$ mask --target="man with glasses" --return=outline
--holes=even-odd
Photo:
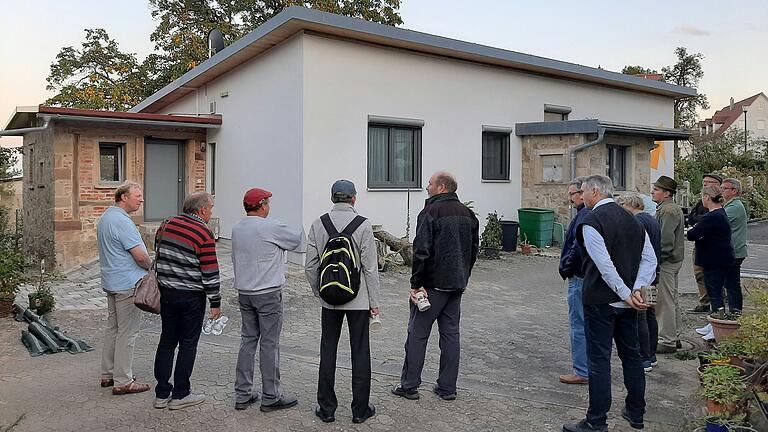
[[[692,255],[693,265],[693,272],[696,280],[699,293],[699,304],[691,311],[697,313],[707,313],[710,309],[709,298],[704,283],[704,277],[703,268],[695,264],[695,258],[696,250],[694,246]],[[688,226],[692,227],[699,221],[702,216],[708,212],[707,208],[703,204],[700,199],[690,211],[688,215],[687,222]],[[722,183],[722,177],[716,174],[712,173],[704,175],[702,182],[702,187],[711,186],[720,186]]]
[[[570,182],[567,189],[569,200],[577,211],[568,228],[561,253],[559,273],[562,278],[568,281],[567,295],[569,319],[571,330],[570,336],[571,344],[572,365],[573,369],[572,373],[559,376],[560,382],[567,384],[587,384],[589,375],[584,327],[584,314],[582,300],[583,276],[581,250],[576,241],[576,230],[589,212],[583,202],[581,187],[583,182],[583,177],[578,177]]]

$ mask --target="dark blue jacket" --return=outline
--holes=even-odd
[[[701,217],[694,227],[687,232],[687,236],[688,240],[695,241],[696,245],[695,264],[705,269],[720,269],[731,266],[734,262],[734,254],[731,242],[731,230],[727,215],[724,209],[720,208],[705,214]]]
[[[435,288],[447,291],[461,291],[466,288],[479,248],[479,223],[474,213],[459,201],[456,193],[445,193],[430,197],[426,200],[424,209],[418,214],[416,233],[413,242],[413,258],[411,282],[411,288]]]
[[[559,273],[564,280],[575,276],[583,278],[584,275],[582,267],[582,250],[580,246],[576,241],[576,236],[577,228],[588,214],[589,210],[583,203],[578,209],[577,214],[571,222],[567,231],[562,250],[559,268]]]
[[[636,218],[640,221],[649,237],[657,259],[656,276],[652,285],[657,285],[659,276],[661,259],[661,231],[660,226],[656,218],[645,212],[641,212],[636,215]]]

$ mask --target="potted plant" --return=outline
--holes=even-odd
[[[733,333],[717,344],[717,352],[721,354],[722,356],[727,358],[728,363],[742,367],[743,367],[743,357],[747,355],[747,350],[745,341],[741,339],[737,333]]]
[[[28,294],[29,308],[35,310],[36,314],[42,316],[53,310],[55,306],[55,297],[48,287],[44,285],[45,271],[45,260],[40,260],[40,274],[38,286],[36,290]]]
[[[746,415],[742,414],[735,415],[727,414],[716,414],[707,416],[705,420],[705,432],[717,432],[744,431],[755,430],[748,427],[746,420]]]
[[[698,357],[701,366],[708,364],[729,364],[730,362],[728,357],[716,350],[712,350],[710,351],[705,351],[698,353],[697,357]]]
[[[520,246],[521,252],[525,255],[530,255],[532,252],[532,246],[528,240],[526,233],[522,233],[523,240],[521,241]]]
[[[743,398],[746,387],[739,370],[735,367],[731,365],[711,365],[702,372],[702,385],[698,392],[699,396],[706,401],[707,407],[709,414],[725,413],[730,414],[735,412],[738,402]]]
[[[9,248],[3,248],[0,252],[0,317],[7,317],[11,315],[12,308],[19,286],[22,282],[22,274],[24,261],[22,254]]]
[[[736,331],[741,326],[737,320],[740,315],[728,312],[722,309],[708,316],[708,320],[712,326],[714,335],[716,341],[722,341],[728,336]]]
[[[486,220],[487,222],[482,234],[480,248],[485,259],[499,259],[502,241],[502,230],[500,220],[496,211],[488,213]]]

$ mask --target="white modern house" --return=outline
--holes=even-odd
[[[125,153],[127,178],[145,183],[145,196],[155,195],[136,224],[160,218],[160,209],[177,207],[183,193],[204,188],[215,194],[221,237],[228,238],[233,224],[243,216],[242,197],[247,188],[260,187],[273,191],[272,216],[288,223],[308,228],[313,220],[330,208],[330,185],[340,177],[354,182],[358,190],[357,210],[394,235],[404,235],[409,221],[412,237],[417,215],[423,206],[427,178],[438,169],[455,173],[462,201],[472,201],[481,220],[492,210],[514,221],[521,206],[553,207],[564,216],[566,184],[574,175],[605,174],[612,176],[618,190],[649,192],[653,179],[662,174],[673,175],[673,149],[670,140],[687,138],[688,134],[672,128],[674,99],[694,96],[697,90],[648,79],[422,33],[293,6],[224,49],[124,114],[69,110],[63,113],[45,106],[18,112],[5,129],[25,128],[25,147],[46,139],[39,125],[52,125],[64,156],[50,161],[53,171],[56,161],[72,157],[109,180],[121,180],[120,159]],[[48,201],[102,206],[102,198],[77,193],[89,179],[77,179],[75,173],[62,169],[51,180],[64,195],[74,191],[72,200],[56,197]],[[95,207],[82,222],[83,213],[52,206],[50,225],[72,230],[91,225],[103,208]],[[106,124],[119,122],[127,130],[119,136],[110,136]],[[166,186],[178,178],[179,188]]]

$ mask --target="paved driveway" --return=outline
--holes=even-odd
[[[499,261],[479,261],[462,305],[462,355],[458,399],[452,402],[441,401],[428,391],[436,377],[439,361],[438,338],[433,334],[428,350],[421,401],[413,402],[391,396],[388,389],[398,382],[406,333],[408,272],[382,273],[382,318],[385,330],[372,336],[373,383],[371,396],[379,414],[361,426],[351,424],[349,348],[345,333],[340,344],[337,389],[340,401],[336,424],[321,424],[310,411],[315,399],[319,343],[319,306],[311,295],[301,269],[291,267],[284,290],[285,310],[281,363],[285,391],[299,395],[299,407],[283,412],[264,414],[255,409],[234,411],[233,383],[239,336],[240,317],[229,278],[224,283],[224,313],[232,318],[223,335],[202,337],[192,387],[209,395],[206,404],[184,411],[152,410],[152,393],[116,397],[98,386],[102,326],[107,316],[102,308],[85,305],[54,311],[52,318],[62,328],[94,345],[96,351],[80,355],[60,354],[30,358],[18,339],[23,325],[9,320],[0,321],[0,425],[9,425],[24,415],[13,432],[53,430],[182,430],[186,431],[251,430],[362,430],[559,431],[562,423],[583,417],[587,401],[587,387],[559,384],[557,376],[570,371],[568,326],[565,301],[567,289],[556,273],[557,259],[512,254]],[[697,387],[696,363],[660,355],[660,365],[647,375],[647,431],[689,430],[682,427],[687,418],[700,415],[700,403],[691,397]],[[134,372],[142,380],[151,382],[153,360],[161,323],[156,316],[145,315],[136,350]],[[624,397],[619,360],[613,358],[614,405],[609,421],[613,431],[630,431],[618,415]],[[701,325],[701,316],[685,316],[686,330]],[[93,275],[81,279],[82,288],[93,290]],[[222,243],[221,259],[228,275],[226,243]],[[702,341],[689,330],[687,348]],[[693,296],[684,297],[684,310],[692,306]],[[62,286],[55,288],[61,297],[68,294]]]

